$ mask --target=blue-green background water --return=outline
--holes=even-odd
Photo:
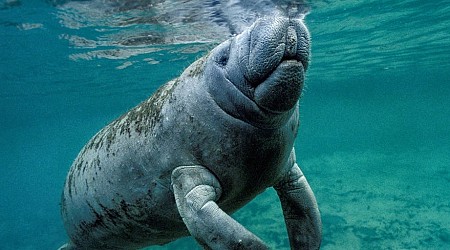
[[[324,228],[323,249],[450,249],[450,1],[365,1],[361,3],[343,0],[339,1],[314,1],[306,21],[312,35],[312,61],[307,78],[307,86],[301,101],[302,123],[296,143],[297,158],[317,197],[323,218]],[[175,21],[174,29],[155,29],[157,34],[171,34],[162,39],[152,35],[150,44],[126,38],[141,33],[146,26],[139,22],[118,25],[119,21],[141,15],[129,10],[118,17],[95,8],[80,8],[85,2],[52,4],[48,1],[1,0],[0,8],[0,249],[56,249],[67,240],[59,214],[59,199],[68,168],[86,141],[106,124],[150,95],[157,87],[181,73],[184,68],[223,38],[210,36],[210,32],[185,34],[169,41],[167,37],[187,31]],[[288,249],[288,243],[279,203],[273,190],[269,190],[233,216],[276,249]],[[164,247],[154,247],[149,249],[190,249],[197,246],[192,239],[186,238]]]

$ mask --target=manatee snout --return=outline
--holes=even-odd
[[[301,20],[297,19],[280,18],[271,23],[270,19],[261,24],[261,28],[252,30],[258,35],[261,45],[250,47],[250,57],[255,58],[254,62],[249,62],[247,78],[253,83],[255,87],[254,96],[254,101],[261,107],[267,110],[275,112],[284,112],[290,110],[297,102],[300,96],[303,86],[305,72],[308,66],[309,58],[309,35],[305,26]],[[267,66],[258,62],[260,61],[264,62],[268,58],[266,62],[270,62]],[[263,48],[276,48],[272,50]],[[277,30],[271,33],[272,29]],[[264,28],[265,24],[269,28]],[[265,38],[267,42],[264,42]]]
[[[305,70],[307,68],[309,60],[309,34],[306,27],[300,19],[291,19],[284,17],[270,18],[262,19],[255,23],[248,34],[248,51],[241,49],[241,53],[245,76],[253,85],[259,85],[282,61],[289,60],[294,60],[300,62]],[[248,58],[246,60],[246,53]]]
[[[260,19],[246,31],[234,38],[230,45],[229,56],[229,62],[227,66],[227,70],[230,81],[234,83],[240,90],[257,104],[261,109],[277,113],[288,111],[294,107],[300,96],[303,85],[305,72],[308,66],[310,53],[310,42],[309,33],[302,19],[294,19],[278,16],[276,17]],[[240,72],[240,76],[235,72]]]

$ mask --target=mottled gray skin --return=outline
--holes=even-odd
[[[309,33],[301,20],[276,17],[260,20],[243,33],[219,45],[206,56],[200,59],[187,68],[181,76],[163,86],[151,97],[98,132],[86,145],[79,154],[68,173],[62,197],[62,216],[70,241],[63,249],[134,249],[157,244],[164,244],[184,236],[191,235],[206,249],[263,249],[268,248],[263,242],[228,215],[240,208],[269,187],[275,187],[280,197],[292,249],[319,249],[321,237],[321,221],[315,198],[306,180],[296,163],[293,145],[299,122],[298,100],[301,93],[309,57]]]

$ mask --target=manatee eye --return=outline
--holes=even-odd
[[[228,62],[229,56],[228,54],[224,54],[222,55],[218,58],[217,63],[221,66],[226,66],[227,62]]]
[[[222,43],[218,49],[217,53],[216,54],[215,60],[218,65],[222,67],[226,66],[228,62],[230,54],[230,47],[231,43],[229,41],[225,41],[227,42]]]

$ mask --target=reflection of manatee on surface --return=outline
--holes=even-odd
[[[280,198],[292,249],[318,249],[321,239],[321,222],[315,198],[306,180],[296,162],[293,146],[299,123],[299,111],[298,102],[304,83],[304,77],[309,61],[309,34],[301,19],[278,16],[259,20],[241,34],[220,44],[206,56],[198,60],[188,67],[180,77],[164,85],[151,97],[98,132],[84,147],[74,162],[67,176],[61,203],[64,225],[71,241],[61,249],[134,249],[156,244],[160,245],[191,234],[203,248],[210,249],[267,249],[266,245],[255,235],[229,216],[267,188],[274,187]]]
[[[134,46],[139,46],[155,44],[169,44],[209,42],[221,42],[229,37],[240,33],[251,25],[260,17],[282,14],[301,19],[308,11],[308,7],[302,1],[286,0],[282,1],[270,0],[256,0],[192,1],[163,0],[143,1],[94,0],[86,1],[49,0],[47,1],[58,7],[59,11],[58,15],[63,25],[68,28],[77,29],[89,27],[109,27],[111,33],[104,30],[98,35],[103,38],[97,42],[105,46],[111,45]],[[132,35],[125,29],[120,28],[134,26]]]

